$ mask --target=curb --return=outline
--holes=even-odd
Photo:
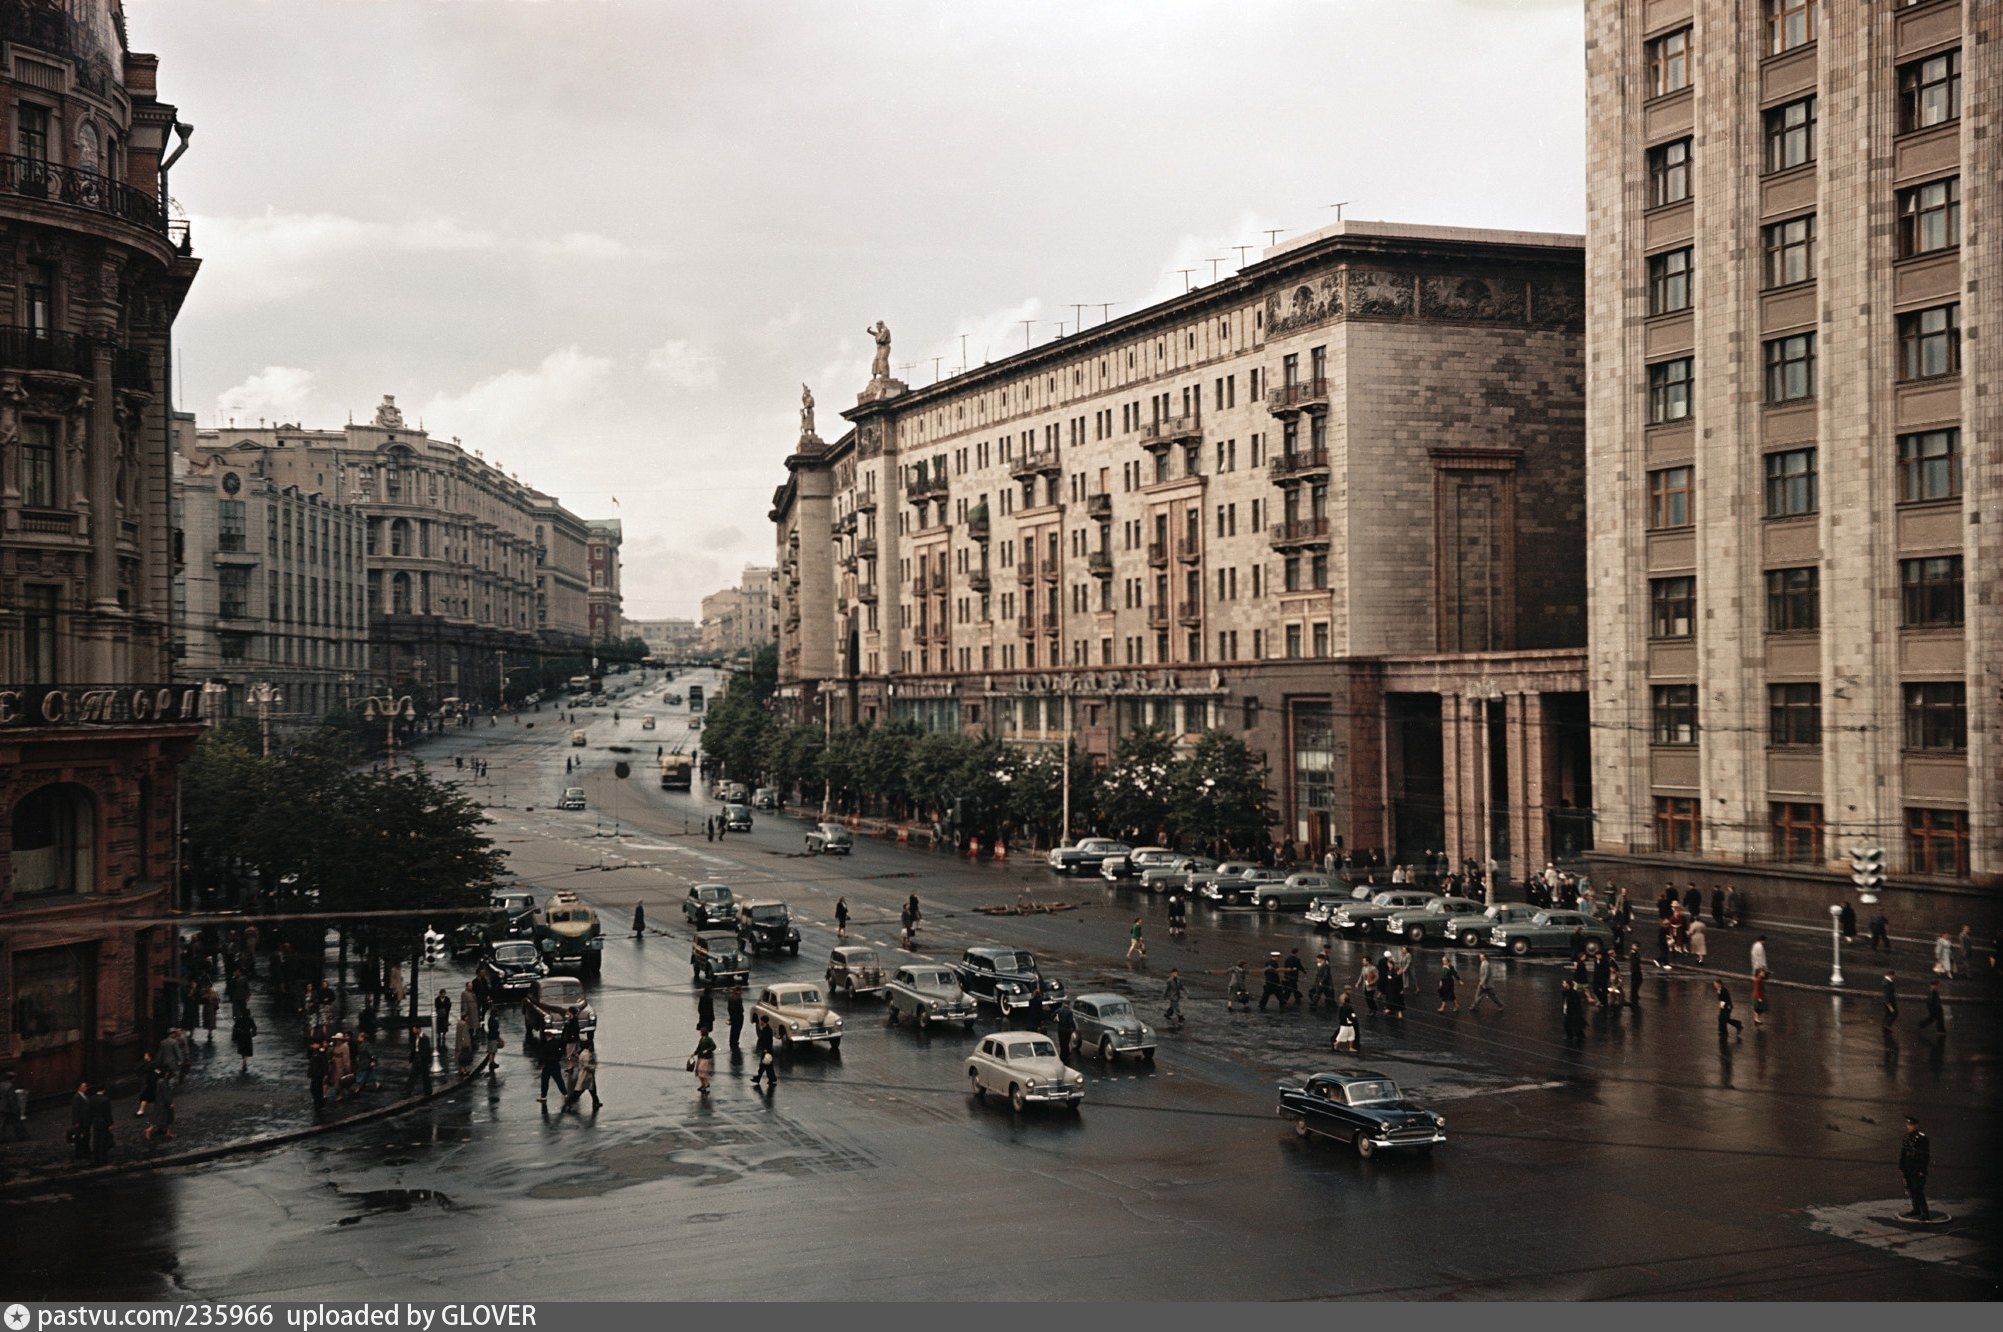
[[[1673,963],[1665,969],[1650,959],[1644,959],[1647,967],[1643,976],[1697,980],[1726,979],[1750,983],[1752,976],[1749,972]],[[1771,987],[1800,991],[1824,993],[1839,997],[1879,999],[1878,992],[1868,985],[1831,986],[1827,984],[1780,979],[1769,974],[1766,983]],[[2003,999],[1986,996],[1953,996],[1941,994],[1942,1005],[1997,1006]],[[1924,1005],[1926,990],[1898,993],[1899,1001]],[[1530,961],[1535,965],[1570,967],[1570,963],[1558,958],[1542,959],[1509,959],[1513,961]]]
[[[0,1182],[0,1198],[43,1191],[50,1186],[106,1179],[147,1170],[201,1163],[232,1155],[275,1147],[324,1135],[353,1126],[387,1119],[458,1092],[488,1071],[495,1061],[491,1051],[486,1060],[458,1079],[431,1092],[398,1100],[332,1122],[319,1123],[172,1154],[137,1158],[115,1164],[71,1171],[26,1174]]]

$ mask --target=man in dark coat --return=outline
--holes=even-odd
[[[1926,1015],[1919,1024],[1919,1030],[1925,1030],[1931,1026],[1944,1036],[1946,1031],[1944,1013],[1938,980],[1931,982],[1926,997]]]
[[[325,1044],[316,1040],[309,1047],[308,1071],[309,1089],[316,1109],[323,1109],[326,1103],[326,1092],[330,1071],[330,1058]]]
[[[1895,972],[1888,970],[1885,974],[1882,984],[1882,1025],[1884,1030],[1889,1033],[1896,1022],[1898,1015],[1898,1010],[1895,977]]]
[[[1569,978],[1562,982],[1562,1014],[1566,1043],[1584,1044],[1586,1032],[1586,1020],[1584,996]]]
[[[1379,963],[1379,982],[1387,1016],[1401,1021],[1404,1015],[1406,979],[1388,955]]]
[[[1930,1164],[1930,1143],[1915,1117],[1908,1115],[1905,1120],[1905,1136],[1901,1145],[1898,1164],[1912,1203],[1912,1209],[1905,1218],[1924,1222],[1930,1220],[1930,1213],[1925,1194],[1925,1186]]]
[[[735,1053],[740,1050],[740,1034],[744,1023],[745,1013],[742,988],[734,985],[728,990],[726,1011],[729,1028],[729,1049]]]
[[[1641,948],[1637,945],[1630,948],[1628,954],[1628,971],[1627,1004],[1631,1009],[1639,1010],[1642,972]]]
[[[712,992],[705,986],[699,990],[697,1004],[698,1030],[704,1032],[712,1031],[715,1025],[714,1002]]]
[[[1840,932],[1845,942],[1854,942],[1857,932],[1857,916],[1853,905],[1846,901],[1841,905],[1838,918]]]
[[[1278,953],[1272,953],[1265,964],[1262,975],[1263,990],[1259,1006],[1261,1011],[1265,1011],[1269,1000],[1278,999],[1283,1010],[1286,1005],[1286,998],[1280,974]]]
[[[1070,1005],[1069,1000],[1065,999],[1058,1004],[1055,1014],[1055,1019],[1058,1049],[1061,1057],[1070,1055],[1076,1039],[1075,1014]]]
[[[1722,1043],[1727,1037],[1728,1027],[1733,1034],[1742,1033],[1744,1023],[1734,1017],[1734,1002],[1727,988],[1722,980],[1714,980],[1713,985],[1718,1005],[1718,1036]]]
[[[89,1112],[89,1141],[91,1158],[95,1164],[102,1165],[107,1162],[113,1143],[113,1108],[108,1091],[102,1084],[91,1094]]]

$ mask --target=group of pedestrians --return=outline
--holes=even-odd
[[[540,1078],[538,1101],[546,1109],[552,1084],[558,1090],[561,1110],[575,1110],[586,1096],[590,1097],[592,1113],[598,1112],[604,1104],[598,1090],[595,1033],[588,1035],[582,1032],[578,1019],[574,1016],[567,1018],[557,1035],[552,1039],[546,1031],[537,1041]]]
[[[699,1094],[706,1096],[712,1091],[717,1044],[713,1034],[716,1022],[715,1002],[712,990],[705,986],[697,993],[697,1044],[687,1059],[686,1068],[696,1076]],[[754,1023],[754,1048],[755,1064],[752,1087],[770,1094],[777,1086],[776,1033],[766,1015],[757,1014]],[[732,984],[725,993],[728,1049],[734,1056],[741,1053],[741,1039],[746,1017],[743,988]],[[841,920],[845,927],[846,919],[844,898]]]

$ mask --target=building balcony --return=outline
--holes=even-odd
[[[1033,584],[1035,580],[1035,566],[1031,561],[1023,560],[1016,565],[1015,570],[1019,584],[1026,586]]]
[[[913,594],[917,596],[926,596],[932,588],[932,581],[926,573],[920,572],[914,578],[912,585]]]
[[[27,509],[20,513],[20,530],[24,533],[60,536],[75,536],[78,519],[76,514],[64,511]]]
[[[978,509],[967,519],[967,534],[974,542],[987,543],[991,536],[991,524],[989,515],[983,510]]]
[[[1045,557],[1040,564],[1040,574],[1043,579],[1049,581],[1055,581],[1060,577],[1061,567],[1060,562],[1054,557]]]
[[[1283,417],[1295,414],[1302,410],[1326,411],[1328,407],[1328,380],[1318,377],[1272,388],[1267,395],[1267,408],[1272,414]]]
[[[1018,630],[1021,635],[1027,637],[1034,636],[1037,630],[1036,617],[1032,614],[1023,614],[1018,617]]]
[[[1060,618],[1058,612],[1053,609],[1042,613],[1039,621],[1042,632],[1053,635],[1059,632],[1060,624]]]
[[[1269,539],[1274,550],[1316,546],[1326,546],[1329,542],[1329,525],[1326,517],[1283,521],[1273,524],[1269,530]]]
[[[877,538],[870,536],[857,538],[855,549],[858,558],[874,559],[878,552],[878,543]]]
[[[1147,557],[1149,565],[1153,567],[1166,567],[1169,561],[1169,545],[1165,542],[1150,542],[1147,548]]]
[[[62,204],[114,218],[163,236],[168,230],[166,211],[160,198],[96,172],[12,154],[0,154],[0,193]]]
[[[1201,443],[1204,434],[1200,419],[1195,413],[1163,418],[1142,427],[1139,440],[1142,447],[1152,450],[1180,444]]]
[[[1089,519],[1100,522],[1112,522],[1112,496],[1107,493],[1096,492],[1088,495],[1086,502],[1086,515]]]
[[[854,533],[857,526],[857,519],[854,511],[843,515],[834,522],[833,529],[836,534],[845,535]]]
[[[858,583],[856,591],[856,600],[860,603],[868,605],[876,605],[879,600],[879,592],[878,587],[874,582],[868,583]]]
[[[1111,552],[1107,550],[1090,551],[1087,557],[1088,572],[1095,578],[1110,579],[1113,574],[1113,564]]]
[[[874,513],[877,509],[877,500],[874,492],[866,492],[855,497],[853,512],[857,514]]]
[[[1178,560],[1183,563],[1199,563],[1202,556],[1202,543],[1200,537],[1186,536],[1178,540],[1176,552]]]
[[[858,565],[858,557],[853,554],[847,554],[840,557],[839,564],[842,570],[846,572],[854,572]]]
[[[914,477],[906,486],[907,502],[921,504],[936,500],[942,500],[947,497],[949,488],[947,476],[935,474]]]
[[[1182,601],[1177,608],[1177,620],[1180,625],[1191,628],[1200,627],[1203,617],[1201,601]]]
[[[980,567],[969,572],[967,579],[970,589],[975,592],[985,594],[991,590],[992,584],[991,574],[987,567]]]
[[[1062,470],[1058,452],[1054,449],[1044,449],[1023,454],[1012,461],[1009,469],[1012,477],[1021,480],[1041,475],[1059,476]]]
[[[1290,483],[1317,476],[1326,477],[1331,467],[1327,448],[1310,448],[1277,455],[1269,463],[1270,479],[1276,483]]]
[[[1162,630],[1168,627],[1170,617],[1169,608],[1166,604],[1155,604],[1148,607],[1147,614],[1148,624],[1151,629]]]

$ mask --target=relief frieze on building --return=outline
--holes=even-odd
[[[1532,318],[1537,325],[1546,327],[1583,328],[1586,306],[1584,285],[1580,282],[1563,280],[1542,280],[1534,284],[1532,295]]]
[[[1530,282],[1514,277],[1459,273],[1413,273],[1373,267],[1342,267],[1295,283],[1266,296],[1264,324],[1271,337],[1349,317],[1380,319],[1419,319],[1445,322],[1574,327],[1581,325],[1585,309],[1583,285],[1563,280]]]
[[[1413,277],[1408,274],[1376,269],[1352,269],[1347,270],[1347,297],[1348,313],[1354,316],[1409,318],[1413,313]]]
[[[1334,270],[1293,286],[1290,291],[1269,293],[1266,304],[1265,323],[1269,336],[1323,323],[1339,317],[1343,313],[1342,275],[1340,270]]]
[[[1422,317],[1463,322],[1495,322],[1519,324],[1525,321],[1527,305],[1525,283],[1520,279],[1493,278],[1469,275],[1427,275],[1420,280],[1420,309]]]

